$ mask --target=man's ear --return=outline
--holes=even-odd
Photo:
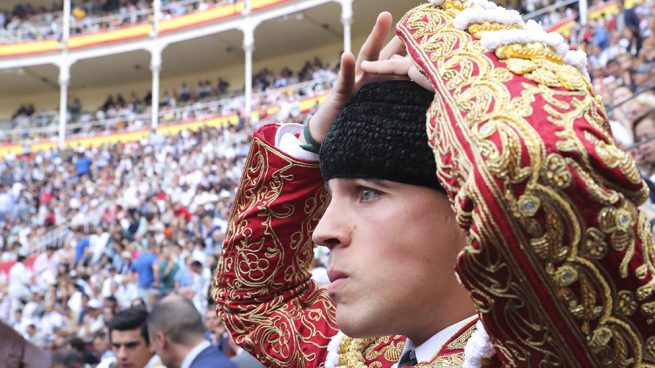
[[[166,349],[166,348],[168,344],[168,339],[166,335],[162,332],[161,331],[157,331],[155,334],[157,340],[162,349]]]
[[[156,349],[155,351],[155,346],[157,346],[161,348],[161,349],[165,349],[166,346],[168,342],[166,336],[161,331],[158,331],[151,333],[150,338],[150,347],[149,347],[152,352],[157,353]]]

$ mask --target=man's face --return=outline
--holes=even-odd
[[[205,323],[208,330],[216,334],[222,334],[225,330],[224,324],[222,320],[217,316],[215,310],[207,310],[205,317]]]
[[[638,72],[640,73],[635,73],[632,78],[635,84],[638,88],[642,88],[646,86],[650,77],[649,73],[643,72]]]
[[[456,256],[463,248],[465,237],[456,222],[446,196],[432,189],[388,181],[336,178],[327,183],[333,197],[313,236],[314,243],[330,247],[329,276],[331,281],[328,290],[336,305],[338,326],[346,335],[357,337],[394,335],[417,336],[424,334],[424,330],[442,322],[439,318],[447,318],[444,306],[454,292],[463,292],[454,275]]]
[[[640,103],[633,99],[629,101],[624,104],[625,117],[628,119],[628,123],[632,125],[635,120],[642,114],[644,113],[644,109]]]
[[[105,337],[101,336],[95,336],[93,340],[93,345],[95,350],[101,354],[110,349],[111,348],[111,344],[109,342],[106,338],[106,335]]]
[[[218,319],[217,315],[215,310],[207,310],[206,314],[205,315],[205,322],[206,326],[209,331],[213,331],[217,325]]]
[[[617,62],[615,63],[613,62],[608,64],[606,70],[606,74],[612,76],[619,76],[621,71],[619,63]]]
[[[148,345],[143,337],[139,328],[138,329],[119,331],[114,329],[111,333],[111,339],[112,349],[116,357],[120,368],[143,368],[147,363],[153,354],[152,353]]]
[[[156,333],[151,333],[150,338],[154,352],[157,354],[164,366],[171,367],[176,367],[177,365],[175,362],[175,357],[170,347],[170,342],[166,336],[161,332],[154,332]]]
[[[641,121],[635,128],[635,143],[643,143],[637,150],[637,154],[636,156],[638,163],[655,164],[655,120],[650,117]]]

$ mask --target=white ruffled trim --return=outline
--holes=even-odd
[[[537,23],[532,20],[525,23],[523,30],[508,30],[490,31],[482,32],[480,39],[481,45],[492,52],[501,46],[517,43],[525,44],[537,42],[549,46],[562,58],[564,63],[575,67],[580,70],[587,80],[590,80],[587,68],[587,57],[585,52],[569,50],[568,45],[561,34],[554,32],[547,32]]]
[[[487,22],[492,22],[509,25],[523,25],[524,23],[520,14],[514,10],[510,10],[500,7],[490,8],[486,9],[483,7],[466,8],[462,11],[454,18],[453,23],[454,27],[461,30],[467,30],[470,24],[476,24]]]
[[[339,354],[340,346],[345,336],[343,332],[339,331],[336,335],[332,337],[328,345],[327,350],[327,355],[325,364],[325,368],[346,368],[339,365]]]
[[[485,329],[480,320],[478,320],[476,324],[476,331],[471,336],[467,342],[464,349],[464,363],[463,368],[482,368],[482,358],[490,358],[496,354],[493,346]]]
[[[538,31],[543,32],[544,38],[543,42],[552,48],[559,56],[564,57],[569,50],[569,46],[564,38],[560,33],[556,32],[546,32],[540,24],[533,20],[528,20],[524,26],[524,29]]]
[[[482,45],[489,50],[493,51],[501,46],[517,43],[541,43],[551,47],[560,57],[564,58],[568,52],[568,47],[562,36],[556,33],[548,33],[542,30],[536,30],[524,29],[522,30],[508,30],[490,31],[482,32],[480,39]]]
[[[435,6],[439,6],[444,3],[445,0],[429,0],[429,2]]]
[[[584,75],[588,82],[590,80],[590,76],[587,69],[587,56],[584,52],[577,50],[569,50],[564,58],[564,62],[568,64],[572,65],[580,70]]]

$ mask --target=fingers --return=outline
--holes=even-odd
[[[418,84],[425,89],[434,93],[435,91],[434,87],[432,83],[427,76],[418,69],[415,64],[412,63],[412,65],[409,69],[408,74],[409,78]]]
[[[407,77],[410,69],[413,65],[413,62],[408,58],[395,55],[386,60],[370,61],[366,61],[362,62],[361,67],[363,72],[371,74],[379,75],[402,76]]]
[[[352,53],[347,52],[343,53],[341,57],[340,68],[337,80],[333,88],[332,92],[337,94],[350,96],[352,93],[355,80],[356,61]]]
[[[382,50],[379,55],[379,60],[385,60],[390,58],[394,55],[404,56],[407,54],[405,45],[403,41],[396,35]]]
[[[359,68],[362,61],[367,60],[377,60],[379,56],[390,29],[392,21],[392,15],[388,12],[383,12],[378,15],[375,25],[359,52],[356,63],[356,78],[359,78],[363,74]]]
[[[341,58],[341,66],[337,81],[327,98],[321,104],[317,112],[309,121],[309,128],[312,136],[319,144],[323,142],[330,126],[343,107],[353,94],[355,77],[355,59],[352,53],[344,53]],[[304,137],[301,135],[299,139],[304,143]]]
[[[385,41],[390,29],[392,21],[392,15],[388,12],[385,11],[380,13],[372,30],[360,51],[357,61],[360,62],[364,60],[377,60],[382,49]]]
[[[369,75],[369,80],[382,81],[388,80],[407,79],[414,81],[422,87],[434,93],[434,88],[430,80],[420,71],[408,56],[392,55],[389,59],[385,60],[371,61],[366,61],[362,62],[361,68],[363,72]]]

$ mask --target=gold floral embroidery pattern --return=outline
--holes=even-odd
[[[389,367],[399,360],[404,344],[404,338],[398,337],[362,338],[353,338],[345,336],[339,347],[339,365],[350,368],[374,368]]]
[[[646,199],[647,191],[632,160],[614,146],[603,111],[576,69],[548,59],[546,54],[534,59],[520,58],[534,51],[517,47],[500,48],[499,55],[488,53],[469,33],[452,28],[452,19],[467,3],[447,1],[439,7],[425,4],[408,13],[397,28],[418,65],[431,77],[437,93],[429,112],[428,135],[438,163],[438,178],[448,191],[459,222],[469,233],[469,242],[458,262],[458,272],[483,317],[496,327],[496,348],[512,364],[526,367],[547,366],[581,366],[581,359],[588,359],[593,366],[616,367],[655,365],[653,342],[640,334],[631,318],[642,318],[655,325],[655,276],[653,244],[644,216],[638,215],[635,205]],[[644,263],[633,271],[628,267],[636,262]],[[638,250],[644,259],[636,258]]]
[[[293,185],[295,174],[316,166],[297,161],[282,155],[259,138],[255,137],[248,157],[228,229],[221,262],[214,279],[213,297],[223,307],[220,311],[236,343],[250,351],[260,360],[270,365],[302,367],[317,366],[324,361],[327,344],[336,330],[333,304],[325,291],[320,289],[311,281],[309,270],[313,254],[310,234],[327,205],[327,196],[319,179],[316,188],[304,188],[306,195],[279,201],[286,186]],[[288,226],[296,226],[300,220],[300,227],[289,230]]]
[[[345,336],[339,347],[339,364],[348,368],[372,368],[389,367],[399,360],[404,344],[404,338],[393,337],[369,338],[352,338]],[[445,347],[439,352],[437,352],[431,362],[421,363],[415,366],[418,368],[442,368],[453,367],[462,368],[464,361],[464,355],[463,350],[468,340],[475,331],[475,323],[470,327],[457,336]]]
[[[495,52],[496,56],[500,59],[505,61],[508,69],[517,74],[523,76],[540,84],[552,87],[563,87],[571,91],[582,90],[591,91],[591,86],[584,75],[576,68],[570,65],[563,64],[562,58],[556,54],[553,50],[548,47],[538,43],[524,45],[520,44],[515,44],[499,47]]]
[[[404,346],[404,338],[398,338],[393,342],[391,337],[376,338],[373,343],[365,349],[364,354],[365,361],[372,362],[381,360],[387,363],[395,363],[400,359],[400,355]],[[378,363],[382,366],[386,366],[387,364]],[[369,367],[373,366],[369,363]]]

